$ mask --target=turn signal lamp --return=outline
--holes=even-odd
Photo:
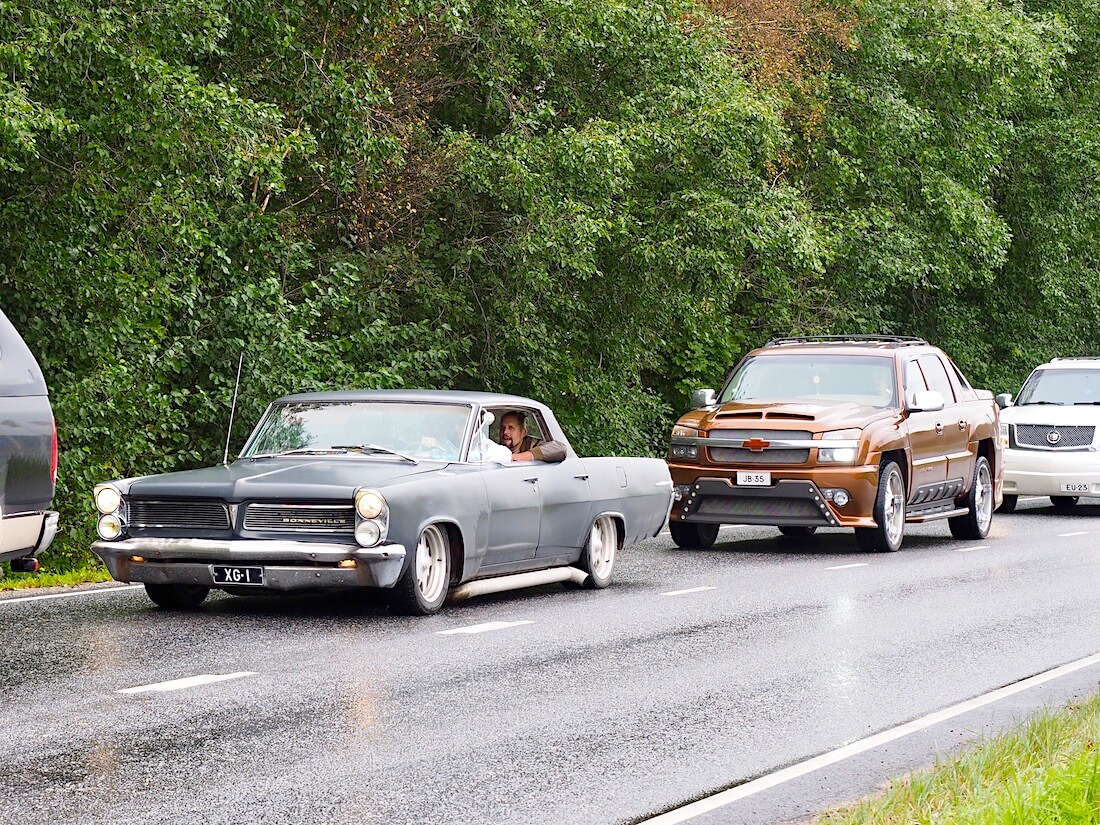
[[[338,562],[337,567],[345,569],[355,568],[356,564],[355,560],[351,559],[345,559]]]

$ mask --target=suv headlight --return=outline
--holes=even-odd
[[[858,453],[858,446],[846,446],[828,447],[824,446],[818,447],[818,461],[822,463],[830,463],[851,464],[856,460]],[[862,430],[855,428],[841,430],[829,431],[822,434],[821,441],[858,441],[862,434]]]
[[[1009,425],[1002,421],[999,425],[999,439],[1001,447],[1008,447],[1010,442]]]

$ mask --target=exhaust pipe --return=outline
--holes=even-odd
[[[571,567],[556,567],[547,569],[471,581],[460,585],[450,592],[448,599],[452,603],[464,601],[476,596],[559,582],[572,581],[579,585],[583,585],[589,574],[577,568]]]

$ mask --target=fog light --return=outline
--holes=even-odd
[[[141,563],[145,562],[145,557],[138,555],[132,555],[130,558],[131,562],[137,563]]]
[[[355,536],[358,543],[362,546],[367,547],[371,547],[375,545],[379,542],[381,535],[381,531],[378,525],[374,521],[367,520],[359,523],[355,529]]]
[[[120,519],[116,515],[110,514],[101,517],[97,524],[97,533],[102,539],[110,541],[119,537],[122,532],[122,524]]]
[[[850,501],[850,495],[845,489],[836,489],[833,494],[833,502],[837,505],[843,507]]]
[[[673,498],[676,502],[686,498],[691,488],[691,485],[675,485],[673,493]]]

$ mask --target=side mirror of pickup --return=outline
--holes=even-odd
[[[1004,409],[1012,405],[1013,396],[1009,393],[1002,393],[995,396],[995,402],[1000,409]]]
[[[916,412],[925,411],[929,412],[942,410],[945,406],[944,397],[938,391],[916,391],[911,393],[908,404],[910,412]]]
[[[701,389],[697,390],[692,393],[691,402],[693,408],[708,407],[713,406],[716,402],[716,397],[714,389]]]

